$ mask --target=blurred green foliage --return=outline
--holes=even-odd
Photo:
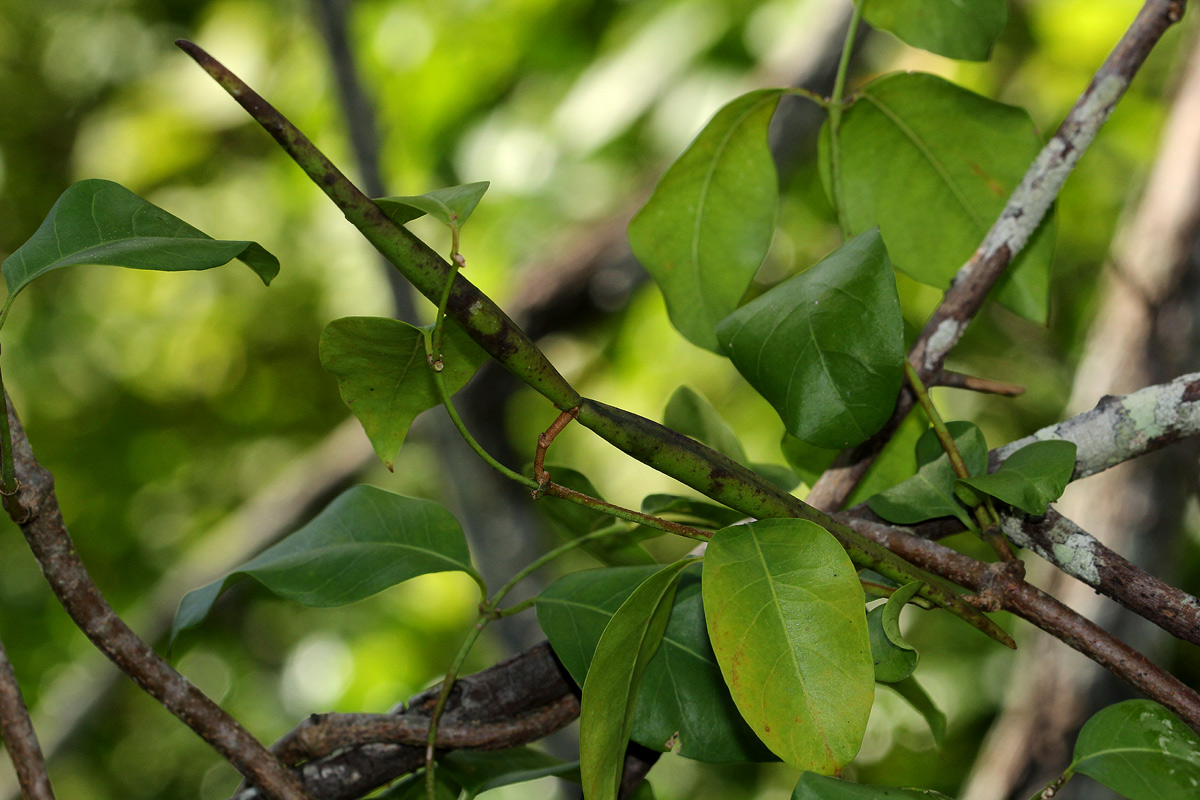
[[[80,553],[117,611],[133,610],[186,551],[346,417],[334,382],[317,363],[317,339],[326,322],[341,315],[390,313],[386,279],[374,255],[262,132],[170,43],[181,35],[206,47],[270,99],[354,176],[355,167],[313,4],[299,0],[0,0],[0,258],[19,247],[69,183],[89,176],[116,180],[217,238],[255,238],[281,258],[283,271],[268,291],[244,268],[172,275],[93,268],[64,269],[37,282],[16,304],[4,340],[7,383],[41,461],[52,471]],[[462,242],[471,278],[504,304],[533,265],[600,220],[627,218],[661,172],[720,104],[763,81],[786,82],[813,21],[827,11],[823,0],[644,0],[361,0],[350,5],[350,37],[366,89],[380,113],[383,175],[392,194],[415,194],[468,180],[493,182]],[[465,576],[440,575],[414,582],[347,609],[294,608],[246,584],[231,592],[173,656],[179,667],[268,742],[313,710],[384,710],[431,682],[446,668],[474,611],[474,588]],[[1157,49],[1061,196],[1051,324],[1043,329],[991,307],[967,333],[952,366],[1030,387],[1019,401],[945,393],[937,397],[948,417],[977,419],[993,445],[1027,433],[1061,411],[1116,219],[1150,163],[1182,32],[1173,30]],[[583,393],[657,419],[678,384],[690,383],[721,409],[756,461],[780,463],[781,423],[725,360],[691,346],[669,327],[658,291],[644,285],[610,314],[547,339],[545,349]],[[1136,10],[1136,0],[1014,2],[1009,23],[990,63],[964,65],[907,48],[884,34],[867,40],[857,79],[893,69],[922,68],[1029,111],[1045,135],[1057,124]],[[971,631],[930,613],[910,638],[924,651],[920,676],[952,720],[947,751],[935,752],[920,717],[883,692],[855,772],[866,781],[956,790],[1000,697],[1004,659]],[[60,797],[114,798],[225,797],[238,782],[231,769],[144,695],[123,682],[50,761]],[[47,720],[62,720],[82,696],[42,704],[59,687],[114,668],[76,660],[91,649],[50,596],[14,525],[0,525],[0,631],[31,705]],[[839,240],[811,158],[803,159],[785,182],[779,232],[758,280],[763,288],[817,261]],[[659,798],[784,797],[796,777],[783,767],[697,767],[670,757],[652,773]],[[643,495],[672,485],[571,426],[555,443],[554,460],[583,469],[609,500],[636,507]],[[437,497],[442,480],[428,441],[413,437],[392,476],[373,466],[363,479],[396,491]],[[506,409],[508,435],[523,454],[555,414],[542,400],[519,392]],[[916,327],[939,295],[901,276],[901,291]],[[485,639],[465,668],[482,669],[502,653]],[[444,252],[449,239],[435,222],[414,227]]]

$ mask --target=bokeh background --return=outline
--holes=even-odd
[[[659,294],[629,256],[623,229],[662,171],[721,104],[753,87],[799,83],[827,91],[849,5],[818,0],[64,0],[0,0],[0,258],[29,238],[61,191],[76,180],[98,176],[119,182],[217,238],[256,239],[281,258],[282,273],[268,290],[239,264],[206,273],[159,274],[87,266],[40,278],[18,301],[3,335],[5,380],[41,461],[51,469],[78,549],[111,603],[159,645],[178,598],[301,522],[355,480],[448,503],[463,521],[488,578],[502,580],[554,538],[519,492],[497,484],[437,420],[421,419],[392,474],[380,467],[317,360],[317,338],[329,320],[354,313],[429,319],[428,303],[414,303],[355,232],[261,130],[171,43],[182,36],[201,44],[264,94],[373,194],[414,194],[466,181],[492,181],[463,238],[469,276],[531,329],[556,364],[587,395],[657,419],[674,388],[686,382],[713,400],[740,433],[753,460],[780,463],[781,423],[725,361],[689,345],[668,326]],[[247,583],[230,592],[202,628],[185,636],[172,655],[175,664],[263,739],[273,740],[313,710],[383,711],[438,679],[474,617],[474,589],[461,575],[417,580],[345,609],[297,609]],[[986,310],[956,352],[955,367],[1028,387],[1017,401],[939,393],[948,416],[976,419],[995,446],[1062,417],[1097,305],[1113,234],[1144,184],[1192,38],[1187,20],[1155,52],[1061,195],[1051,324],[1043,329],[995,308]],[[91,800],[228,796],[238,779],[207,747],[94,654],[50,595],[16,527],[0,522],[0,631],[45,741],[58,796]],[[914,50],[883,34],[863,35],[852,82],[898,68],[932,71],[1029,112],[1045,135],[1054,129],[1140,6],[1134,0],[1019,0],[990,63],[963,65]],[[863,780],[961,791],[1013,678],[1014,656],[931,614],[911,626],[924,655],[917,674],[950,717],[949,744],[937,751],[919,717],[883,689],[855,774]],[[815,110],[789,99],[771,135],[784,189],[776,239],[758,280],[765,287],[810,265],[839,243],[837,229],[815,171]],[[486,369],[462,399],[468,419],[490,449],[518,468],[556,412],[497,371]],[[659,798],[787,797],[797,776],[785,767],[700,766],[668,755],[650,775]],[[610,500],[635,507],[647,492],[679,489],[582,431],[570,429],[554,444],[553,460],[584,470]],[[1200,584],[1196,525],[1180,524],[1154,541],[1184,586]],[[531,618],[495,625],[466,666],[479,669],[539,636]],[[900,278],[908,319],[917,328],[939,293]],[[1194,649],[1159,642],[1155,653],[1190,680],[1200,676]],[[565,790],[548,780],[495,797],[555,797]],[[423,219],[413,226],[441,251],[449,247],[445,233]],[[0,794],[14,796],[11,766],[0,762]],[[558,570],[589,565],[582,555]]]

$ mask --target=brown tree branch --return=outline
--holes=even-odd
[[[543,719],[561,728],[578,716],[578,690],[545,641],[526,651],[478,673],[456,679],[440,728],[441,732],[453,729],[470,738],[483,749],[501,749],[531,742],[515,729],[503,730],[493,724],[512,718],[526,718],[544,711]],[[309,793],[322,800],[354,800],[424,765],[424,738],[418,735],[419,745],[342,743],[340,752],[303,763],[295,770]],[[406,719],[415,728],[427,725],[441,686],[433,686],[392,711],[389,716]],[[262,795],[255,789],[240,791],[233,800],[255,800]],[[278,749],[294,748],[295,730],[275,744]],[[489,729],[496,737],[488,739],[477,732]],[[551,731],[547,730],[534,738],[540,738]]]
[[[1158,40],[1184,13],[1184,0],[1148,0],[1055,133],[1039,154],[974,255],[959,269],[944,297],[915,342],[908,357],[926,383],[941,371],[947,355],[984,303],[989,291],[1041,222],[1076,163],[1089,146]],[[894,414],[882,430],[866,442],[842,453],[811,489],[807,502],[824,510],[840,508],[914,404],[914,394],[906,388],[900,394]]]
[[[997,610],[1008,610],[1021,617],[1090,658],[1149,697],[1170,709],[1194,730],[1200,732],[1200,695],[1131,647],[1045,593],[1022,580],[1008,578],[999,565],[986,565],[935,542],[910,535],[880,523],[843,514],[839,516],[844,522],[908,560],[995,600]]]
[[[2,642],[0,642],[0,736],[12,762],[25,800],[54,800],[54,794],[46,770],[45,762],[17,680],[7,656]]]
[[[310,800],[297,779],[248,732],[227,713],[162,659],[120,619],[102,596],[79,557],[65,525],[53,487],[53,476],[36,460],[24,430],[10,401],[6,398],[16,472],[20,487],[17,497],[22,512],[13,515],[50,586],[69,616],[94,645],[143,689],[199,735],[269,797],[285,800]]]

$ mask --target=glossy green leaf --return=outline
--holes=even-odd
[[[903,639],[899,626],[899,616],[904,606],[921,588],[922,583],[916,580],[901,587],[883,603],[866,613],[876,680],[887,683],[894,683],[909,677],[917,665],[918,655],[914,648]]]
[[[637,587],[610,619],[596,647],[592,663],[582,688],[580,723],[580,771],[584,795],[590,800],[616,800],[627,746],[632,732],[639,691],[646,666],[659,648],[667,626],[681,571],[694,560],[684,559],[658,571]]]
[[[1131,800],[1193,800],[1200,789],[1200,737],[1163,706],[1147,700],[1130,700],[1104,708],[1085,723],[1076,742],[1072,770],[1089,776]]]
[[[663,424],[679,433],[690,437],[742,464],[747,464],[745,451],[737,436],[712,403],[689,386],[684,385],[677,388],[668,401],[663,414]]]
[[[360,422],[378,457],[390,471],[411,425],[420,413],[441,403],[425,348],[423,331],[405,322],[381,317],[348,317],[331,321],[320,338],[319,353],[322,366],[336,378],[342,399]],[[443,328],[442,347],[444,368],[442,374],[448,392],[452,394],[464,386],[487,357],[483,350],[471,340],[454,321],[447,319]]]
[[[920,467],[917,474],[897,485],[871,497],[867,502],[871,509],[882,518],[900,524],[911,524],[938,517],[955,516],[968,527],[974,529],[975,523],[966,507],[957,500],[955,493],[957,476],[947,455],[943,453]],[[979,474],[987,469],[987,447],[982,432],[973,423],[956,421],[947,425],[970,473]],[[918,461],[933,453],[928,437],[933,435],[931,431],[918,442]]]
[[[903,698],[923,717],[930,728],[936,746],[940,747],[944,741],[947,727],[947,720],[945,715],[937,706],[929,695],[913,676],[893,683],[885,684],[895,691]]]
[[[437,765],[438,776],[444,775],[460,785],[466,793],[464,800],[470,800],[479,794],[499,787],[536,780],[545,777],[554,776],[579,783],[579,762],[567,762],[529,747],[518,747],[499,751],[455,750],[439,758]]]
[[[842,206],[852,232],[879,227],[894,265],[919,281],[943,289],[980,243],[1041,148],[1041,141],[1026,111],[991,101],[929,74],[887,75],[864,86],[858,98],[842,117],[840,140]],[[1031,320],[1044,323],[1048,314],[1049,274],[1054,235],[1053,214],[1048,216],[993,291],[993,299]],[[827,123],[820,139],[824,175],[829,182],[829,127]]]
[[[940,798],[951,800],[947,796],[932,790],[924,789],[882,787],[851,783],[840,779],[820,775],[806,771],[797,784],[791,796],[792,800],[936,800]]]
[[[746,721],[775,754],[793,766],[828,774],[837,772],[854,757],[860,746],[874,696],[874,672],[864,610],[864,595],[852,562],[833,536],[813,522],[793,519],[770,519],[718,530],[707,548],[703,570],[703,593],[710,639],[731,695]]]
[[[556,497],[548,495],[540,498],[537,505],[558,535],[569,541],[612,524],[615,520],[611,515]],[[634,534],[609,537],[579,545],[581,549],[604,564],[616,566],[655,565],[657,561],[636,542],[642,539],[662,534],[660,530],[639,527]],[[598,499],[603,499],[596,487],[584,474],[565,466],[549,464],[544,467],[555,483]],[[526,476],[532,477],[533,469],[531,464],[523,471]]]
[[[881,453],[847,501],[846,506],[850,507],[866,501],[871,496],[900,482],[915,474],[917,468],[914,457],[914,448],[928,424],[922,413],[910,413],[892,437],[885,445]]]
[[[692,343],[717,352],[716,324],[736,308],[768,251],[773,237],[778,198],[777,176],[766,133],[783,90],[767,89],[744,94],[722,108],[663,176],[646,205],[634,216],[628,231],[633,252],[662,290],[672,325]]]
[[[1004,28],[1007,18],[1006,0],[871,0],[863,4],[862,13],[865,20],[876,28],[890,32],[906,43],[950,58],[978,61],[987,61],[993,44]]]
[[[641,504],[641,513],[668,518],[698,526],[716,529],[729,526],[747,518],[744,513],[703,499],[666,494],[653,494],[644,498]]]
[[[1077,448],[1075,444],[1061,439],[1034,442],[1020,449],[1007,458],[994,473],[980,475],[959,482],[1035,516],[1045,515],[1049,503],[1061,497],[1074,472]]]
[[[60,196],[35,234],[6,259],[1,266],[10,301],[31,281],[48,271],[71,265],[105,265],[147,270],[170,271],[204,270],[225,264],[236,258],[251,268],[267,285],[279,272],[279,261],[256,242],[216,240],[117,184],[107,180],[91,179],[74,184]]]
[[[702,602],[698,564],[682,573],[669,623],[660,648],[646,667],[631,737],[635,742],[659,751],[670,749],[679,756],[708,762],[774,761],[774,757],[747,726],[733,703],[709,643]],[[582,685],[599,638],[614,612],[641,582],[656,571],[652,566],[581,571],[561,578],[539,595],[536,606],[538,621],[564,666],[576,682]]]
[[[277,595],[305,606],[332,607],[356,602],[418,575],[447,571],[463,571],[475,577],[465,537],[456,519],[447,509],[432,501],[401,496],[370,486],[360,485],[343,492],[310,522],[254,558],[206,586],[187,593],[181,601],[172,630],[172,640],[183,630],[201,623],[224,588],[249,575]]]
[[[376,199],[375,203],[395,222],[402,225],[427,213],[452,229],[461,228],[467,220],[490,185],[488,181],[483,181],[439,189],[422,195],[388,197]]]
[[[894,274],[879,232],[871,230],[847,242],[815,266],[777,286],[722,320],[716,331],[723,351],[747,380],[776,409],[790,433],[811,444],[828,448],[840,448],[860,443],[880,428],[892,414],[902,380],[903,326]]]

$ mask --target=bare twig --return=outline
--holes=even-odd
[[[28,515],[17,521],[46,579],[71,618],[97,648],[136,683],[206,741],[269,797],[285,800],[310,800],[297,779],[232,717],[162,659],[120,619],[104,599],[77,554],[62,517],[53,486],[53,476],[37,462],[14,409],[6,396],[16,472],[21,484],[20,501]]]
[[[1093,660],[1152,699],[1169,708],[1195,730],[1200,731],[1200,695],[1128,645],[1025,581],[1008,579],[1000,570],[1007,564],[986,565],[937,543],[909,535],[888,526],[864,519],[840,515],[842,520],[860,532],[914,563],[995,599],[998,607],[1015,613]]]
[[[0,641],[0,736],[12,762],[25,800],[54,800],[54,794],[46,770],[45,762],[17,680],[2,643]]]
[[[952,388],[958,388],[981,393],[1010,397],[1017,397],[1023,395],[1026,391],[1026,387],[1016,384],[983,378],[943,369],[931,382],[929,386],[938,386]]]
[[[1183,16],[1184,0],[1148,0],[1046,146],[1031,166],[974,255],[960,269],[910,351],[909,358],[926,382],[940,371],[949,352],[981,308],[991,288],[1037,228],[1076,163],[1093,140],[1144,61],[1165,31]],[[827,510],[841,507],[915,402],[912,391],[903,390],[890,423],[867,442],[843,453],[815,484],[807,500],[811,505]]]

